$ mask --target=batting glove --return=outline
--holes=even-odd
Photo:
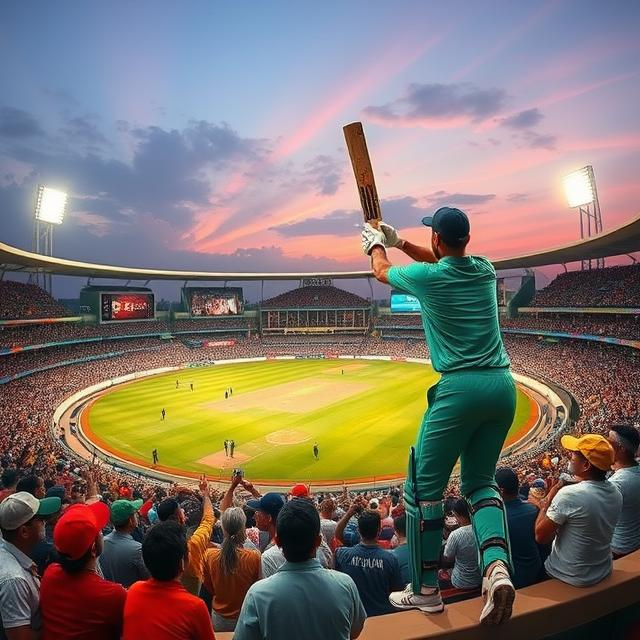
[[[385,241],[386,243],[385,235],[380,231],[376,229],[368,223],[365,223],[362,233],[362,247],[364,255],[370,255],[374,246],[379,246],[386,247]]]
[[[397,233],[396,229],[392,226],[383,222],[380,222],[380,231],[384,234],[385,238],[385,242],[387,247],[397,247],[401,246],[402,242]]]

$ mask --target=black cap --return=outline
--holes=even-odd
[[[459,209],[450,207],[441,207],[433,215],[422,218],[422,222],[425,226],[430,227],[441,236],[444,242],[455,246],[465,240],[469,234],[470,230],[470,224],[467,215]]]
[[[179,507],[180,506],[177,500],[173,498],[166,498],[157,506],[156,511],[159,521],[165,521],[175,514]]]

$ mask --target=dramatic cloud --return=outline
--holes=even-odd
[[[60,130],[63,138],[43,134],[37,145],[23,139],[29,131],[41,131],[41,127],[30,114],[9,108],[8,115],[1,122],[14,132],[12,139],[0,140],[0,151],[7,157],[32,167],[41,182],[58,185],[69,190],[78,200],[72,202],[80,216],[80,222],[99,227],[101,235],[105,233],[105,220],[121,223],[143,214],[168,222],[176,229],[185,229],[191,225],[196,211],[210,205],[216,174],[266,156],[268,150],[264,141],[244,138],[226,124],[217,125],[203,121],[192,121],[183,129],[166,130],[155,126],[131,129],[129,133],[133,146],[133,157],[130,163],[106,156],[99,149],[106,141],[93,120],[79,116],[68,118]],[[34,175],[22,185],[27,190],[35,190]],[[119,122],[120,130],[127,135],[124,123]],[[74,210],[71,206],[68,211],[73,215]]]
[[[278,225],[269,228],[283,236],[288,237],[320,235],[353,236],[355,227],[361,226],[363,220],[362,213],[358,210],[336,210],[323,217],[315,217],[295,222]]]
[[[342,183],[342,174],[347,162],[343,159],[339,160],[327,155],[319,155],[305,164],[304,176],[309,179],[314,186],[318,195],[334,195]]]
[[[441,190],[427,195],[423,198],[429,205],[429,209],[436,209],[443,206],[449,206],[462,208],[486,203],[495,199],[495,194],[478,194],[456,193],[449,193]]]
[[[512,116],[507,117],[500,120],[501,125],[508,128],[517,129],[528,129],[533,127],[540,123],[545,116],[536,108],[526,110],[522,111]]]
[[[541,148],[549,150],[555,150],[556,147],[557,137],[553,135],[545,134],[539,134],[533,131],[527,131],[522,134],[522,138],[527,147],[534,148]]]
[[[23,110],[6,106],[0,107],[0,138],[18,139],[29,138],[42,134],[43,132],[36,119],[30,114]]]
[[[369,106],[364,109],[365,115],[375,122],[391,126],[410,126],[442,128],[460,126],[471,123],[478,123],[495,116],[502,111],[506,103],[507,95],[504,90],[496,88],[483,89],[467,83],[449,84],[434,83],[430,84],[413,83],[409,85],[404,96],[392,102],[379,106]]]
[[[530,193],[521,193],[517,192],[515,193],[511,193],[506,196],[506,200],[509,202],[514,202],[514,203],[526,201],[530,199]]]
[[[100,131],[97,125],[90,116],[79,116],[68,119],[64,127],[59,131],[67,138],[72,140],[77,143],[84,143],[96,149],[104,145],[109,144],[106,138]]]

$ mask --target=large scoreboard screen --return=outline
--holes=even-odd
[[[153,319],[155,310],[153,293],[120,293],[116,292],[110,293],[101,292],[100,295],[101,322],[143,320]]]
[[[242,288],[186,288],[184,292],[190,315],[196,317],[204,317],[238,315],[244,312],[243,292]]]
[[[391,293],[390,305],[391,313],[420,313],[421,309],[419,301],[415,296],[399,291],[393,290]]]

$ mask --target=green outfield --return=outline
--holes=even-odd
[[[258,481],[352,481],[404,474],[408,449],[413,442],[426,404],[426,390],[439,377],[429,365],[408,362],[367,360],[289,360],[217,365],[204,368],[191,368],[122,385],[102,394],[83,414],[83,429],[97,444],[126,459],[151,466],[152,449],[158,449],[160,468],[168,471],[203,472],[212,478],[226,478],[233,468],[241,467],[248,478]],[[508,440],[518,439],[531,424],[534,407],[532,400],[519,389],[517,412]],[[224,455],[224,439],[235,439],[234,460]],[[314,460],[313,443],[318,442],[319,460]],[[225,391],[228,387],[234,391],[225,399]],[[167,411],[164,421],[160,413],[163,407]]]

